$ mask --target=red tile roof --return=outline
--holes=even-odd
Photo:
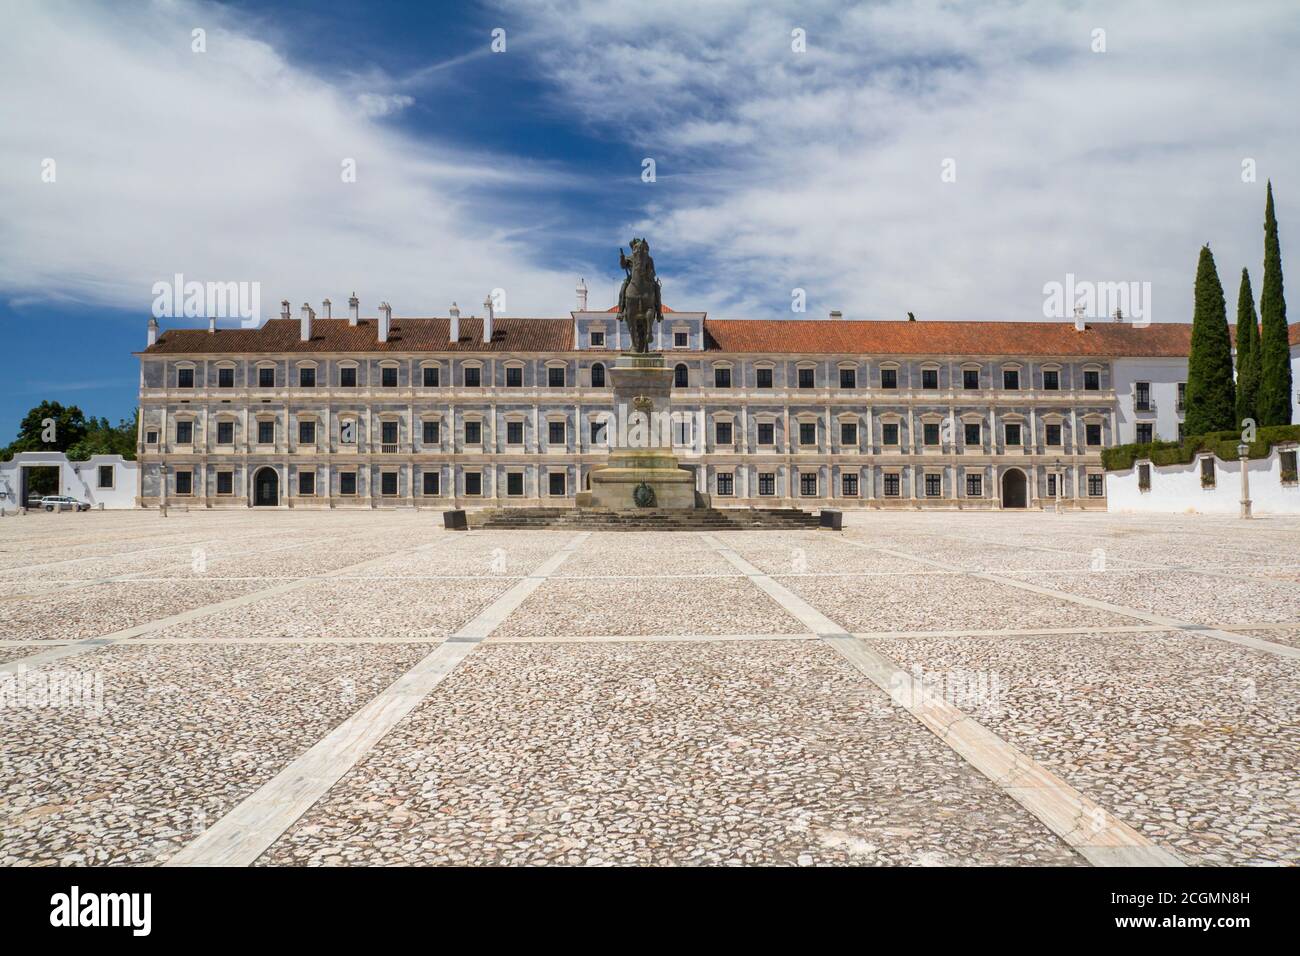
[[[992,322],[801,320],[705,320],[706,348],[711,351],[777,354],[973,355],[1009,356],[1148,357],[1185,357],[1190,349],[1191,325],[1183,323],[1154,323],[1144,328],[1107,321],[1088,325],[1083,333],[1076,332],[1072,322]],[[558,353],[574,351],[573,324],[570,318],[495,318],[492,344],[481,342],[482,318],[461,318],[459,342],[449,343],[449,318],[394,318],[387,343],[377,342],[377,319],[363,319],[354,327],[344,319],[314,319],[311,341],[299,341],[299,319],[272,319],[257,329],[174,329],[163,332],[146,354],[490,352]],[[1289,327],[1289,342],[1300,345],[1300,323]]]

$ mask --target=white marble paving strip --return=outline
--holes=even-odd
[[[1095,866],[1183,866],[1179,856],[1149,840],[1002,738],[937,696],[887,657],[850,633],[708,534],[701,537],[787,611],[834,648],[869,679],[971,765]]]
[[[992,572],[966,570],[965,573],[971,577],[1011,586],[1027,591],[1162,626],[1167,629],[1187,632],[1290,658],[1300,659],[1300,648],[1276,643],[1252,636],[1233,633],[1213,627],[1190,622],[1046,587]],[[920,557],[903,552],[847,540],[850,545],[938,567],[951,568],[955,567],[934,559]]]
[[[515,585],[393,683],[166,862],[166,866],[249,866],[361,759],[380,739],[411,711],[512,612],[546,580],[590,536],[589,532],[579,533],[535,571]]]

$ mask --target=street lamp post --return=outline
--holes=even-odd
[[[1059,457],[1055,460],[1056,474],[1056,513],[1060,514],[1063,513],[1062,507],[1063,479],[1062,462]]]
[[[1249,445],[1243,441],[1237,447],[1241,468],[1241,487],[1240,518],[1247,519],[1252,517],[1250,493],[1249,488],[1248,463]]]

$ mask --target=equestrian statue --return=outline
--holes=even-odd
[[[648,243],[645,238],[633,238],[631,242],[631,257],[627,256],[620,247],[620,265],[627,273],[619,293],[619,318],[629,329],[635,353],[649,353],[654,325],[662,320],[661,285],[655,273],[654,261],[650,255]]]

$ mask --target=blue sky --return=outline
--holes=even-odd
[[[8,441],[25,409],[48,397],[115,419],[130,413],[153,283],[181,272],[193,280],[260,282],[264,315],[282,300],[341,303],[355,289],[368,315],[386,298],[398,316],[443,314],[454,299],[470,314],[492,288],[505,288],[509,315],[556,315],[572,308],[575,279],[585,275],[595,306],[611,304],[618,277],[617,248],[635,233],[650,236],[669,305],[730,317],[789,317],[792,289],[805,289],[811,318],[839,308],[851,319],[1042,319],[1043,284],[1065,278],[1152,283],[1155,321],[1187,321],[1197,249],[1211,242],[1231,304],[1242,265],[1259,281],[1264,178],[1273,177],[1288,266],[1298,131],[1282,92],[1300,87],[1300,25],[1289,2],[1262,0],[1243,9],[1214,4],[835,2],[544,0],[514,3],[144,2],[132,5],[12,0],[0,44],[0,324],[8,357],[0,397],[0,441]],[[505,29],[506,51],[491,51],[492,30]],[[656,181],[641,181],[644,159],[656,161]],[[355,183],[338,175],[344,161],[356,162]],[[56,181],[42,181],[43,162],[53,159]],[[205,49],[193,50],[193,30],[204,30]]]

